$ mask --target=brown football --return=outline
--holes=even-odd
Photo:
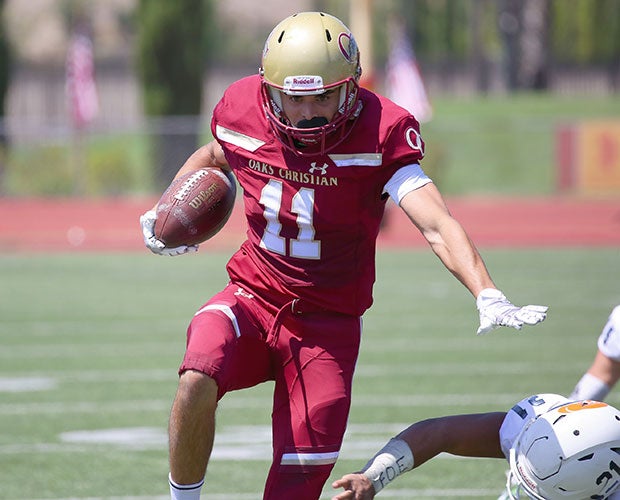
[[[230,179],[222,170],[215,168],[203,168],[188,173],[174,180],[163,194],[158,203],[156,211],[157,215],[154,232],[156,237],[170,248],[182,245],[196,245],[208,240],[220,231],[230,216],[234,205],[236,193],[236,185],[230,173]]]

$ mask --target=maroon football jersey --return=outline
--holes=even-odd
[[[270,130],[262,105],[259,76],[250,76],[234,83],[225,92],[213,113],[212,133],[221,145],[242,190],[247,226],[247,239],[226,266],[230,277],[261,296],[279,302],[300,298],[322,308],[346,314],[360,315],[372,304],[372,289],[375,278],[375,253],[376,241],[387,198],[383,188],[396,170],[405,165],[419,162],[423,156],[423,143],[419,133],[419,124],[410,114],[387,99],[364,89],[359,89],[363,107],[346,141],[324,155],[301,157],[285,148]]]

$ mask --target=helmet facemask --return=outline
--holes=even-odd
[[[265,83],[261,86],[266,116],[273,131],[284,146],[302,156],[323,154],[328,150],[340,144],[348,135],[358,114],[361,110],[361,103],[357,100],[358,86],[355,80],[351,79],[344,82],[338,82],[321,90],[310,93],[293,92]],[[339,86],[339,106],[336,115],[329,120],[316,117],[293,125],[284,113],[280,91],[289,95],[317,95]]]
[[[260,73],[262,80],[261,95],[266,116],[275,135],[285,147],[302,156],[323,154],[339,144],[348,136],[361,109],[361,103],[358,99],[358,81],[361,74],[357,46],[350,32],[338,19],[323,13],[307,12],[289,17],[276,26],[266,41]],[[339,92],[338,111],[328,119],[314,118],[295,124],[290,121],[283,111],[282,94],[298,96],[319,95],[334,89]]]

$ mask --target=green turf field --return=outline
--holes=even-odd
[[[162,258],[146,254],[93,254],[0,256],[0,499],[167,499],[166,427],[169,408],[176,386],[176,368],[183,353],[185,325],[195,310],[227,281],[223,269],[227,255],[203,253],[177,258]],[[349,431],[333,478],[362,466],[378,446],[413,420],[450,413],[501,410],[532,392],[569,392],[594,355],[597,337],[612,306],[620,302],[618,249],[566,249],[558,250],[482,251],[498,286],[516,303],[541,303],[551,306],[548,321],[521,333],[505,330],[476,338],[477,316],[473,300],[428,250],[380,252],[374,307],[365,316],[364,342],[357,372]],[[227,396],[221,404],[215,449],[203,497],[215,499],[259,499],[269,462],[270,449],[269,422],[271,384]],[[496,498],[504,483],[504,461],[442,457],[401,478],[382,493],[379,498]],[[620,391],[614,391],[609,402],[620,404]],[[331,488],[327,485],[323,498],[330,498]]]

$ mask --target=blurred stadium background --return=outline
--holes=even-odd
[[[617,192],[620,181],[618,125],[614,122],[620,115],[620,2],[616,0],[450,0],[296,0],[264,0],[259,7],[249,0],[183,0],[178,2],[125,0],[3,0],[0,45],[1,139],[0,192],[8,196],[41,195],[141,195],[159,191],[182,161],[208,137],[210,112],[227,83],[258,70],[263,40],[278,20],[296,11],[318,9],[336,14],[352,27],[362,51],[363,83],[382,93],[418,101],[420,83],[408,77],[411,63],[420,70],[432,114],[426,113],[423,102],[417,109],[429,148],[425,167],[447,194],[489,193],[546,194],[573,188],[581,180],[569,158],[579,156],[568,146],[585,134],[588,159],[602,157],[605,182],[591,183],[590,190]],[[603,129],[581,129],[581,121],[603,120]],[[563,177],[559,173],[559,150],[565,151]],[[562,125],[571,126],[562,137]],[[405,79],[409,85],[393,86]]]
[[[151,204],[176,168],[200,143],[209,139],[209,113],[227,83],[258,69],[263,41],[275,23],[295,11],[321,9],[341,17],[355,32],[362,51],[366,84],[385,94],[394,92],[389,76],[403,70],[422,117],[427,150],[425,166],[481,248],[494,277],[513,301],[549,304],[551,317],[542,325],[514,336],[503,332],[481,338],[474,335],[477,317],[472,300],[437,260],[391,209],[380,239],[375,305],[367,315],[348,435],[333,477],[360,467],[376,448],[410,421],[441,414],[502,409],[533,391],[568,393],[593,358],[598,334],[612,306],[620,302],[620,0],[72,0],[0,0],[0,353],[0,499],[95,500],[150,500],[167,498],[166,426],[187,320],[200,304],[226,282],[224,264],[243,232],[242,221],[234,218],[217,238],[194,255],[176,259],[157,259],[144,251],[136,217]],[[220,409],[220,432],[204,498],[258,500],[269,462],[270,384],[227,396]],[[436,461],[404,477],[380,495],[386,499],[498,498],[506,465],[500,461],[449,458]],[[620,403],[617,389],[609,402]],[[162,294],[161,283],[174,288]]]

